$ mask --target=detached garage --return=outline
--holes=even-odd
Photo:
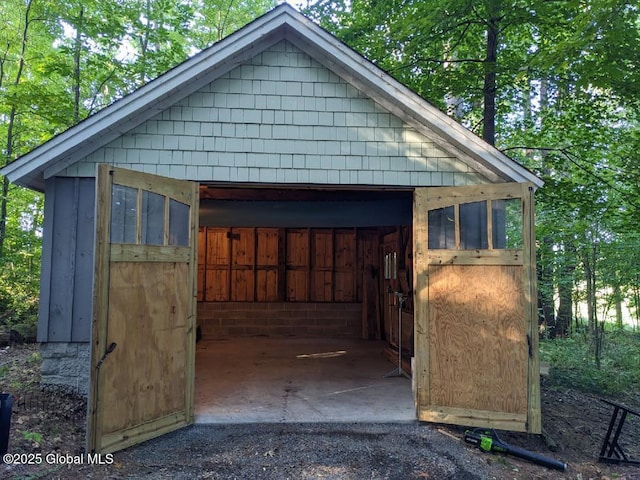
[[[192,423],[208,399],[227,393],[233,399],[263,359],[287,352],[297,359],[341,359],[351,363],[341,371],[356,380],[368,365],[383,360],[381,373],[403,382],[416,420],[541,432],[538,376],[533,191],[543,183],[532,173],[488,145],[290,7],[283,4],[242,29],[17,160],[0,172],[16,183],[45,193],[45,227],[38,336],[43,354],[42,382],[76,388],[89,394],[89,449],[110,452]],[[306,381],[318,385],[336,372],[306,366]],[[218,383],[212,380],[224,361],[231,374]],[[285,401],[296,393],[294,386],[278,385]],[[355,422],[368,403],[342,415]],[[249,363],[242,361],[255,354],[263,356]],[[352,357],[361,351],[373,357]],[[284,363],[270,372],[282,372]]]

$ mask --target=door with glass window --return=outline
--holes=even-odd
[[[417,188],[414,195],[415,349],[416,404],[419,420],[540,433],[539,374],[538,370],[533,205],[533,186],[529,184],[498,184],[460,187]]]
[[[103,165],[99,165],[97,177],[96,262],[95,269],[92,338],[90,413],[88,439],[89,451],[112,452],[176,429],[193,422],[195,286],[198,197],[198,184]]]

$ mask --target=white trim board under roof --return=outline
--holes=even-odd
[[[40,191],[44,191],[44,181],[189,95],[282,40],[287,40],[363,92],[383,107],[494,182],[531,182],[538,187],[544,184],[540,178],[481,139],[360,55],[287,4],[282,4],[246,26],[152,81],[55,137],[0,170],[0,174],[7,176],[12,182]]]

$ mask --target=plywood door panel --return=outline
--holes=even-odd
[[[99,165],[96,184],[97,196],[96,244],[92,333],[90,411],[88,430],[89,450],[99,452],[115,451],[163,434],[193,422],[193,395],[195,352],[195,303],[197,294],[198,184]],[[127,207],[128,228],[132,229],[132,236],[110,236],[111,228],[121,216],[111,214],[126,207],[114,200],[112,191],[125,188],[136,201]],[[145,207],[144,198],[154,198],[153,236],[145,235],[145,220],[151,211]]]
[[[175,287],[188,282],[189,265],[160,263],[150,265],[142,263],[116,263],[111,266],[110,276],[113,294],[121,300],[112,303],[109,313],[109,330],[107,343],[114,342],[118,345],[105,365],[104,416],[103,434],[107,435],[145,423],[158,416],[162,417],[179,412],[183,407],[186,385],[185,344],[180,342],[177,348],[171,344],[186,334],[188,301],[175,293],[181,289]],[[123,369],[109,368],[113,363],[132,367]],[[173,355],[168,356],[163,353],[173,350]]]
[[[434,405],[508,413],[527,414],[527,339],[523,320],[524,302],[522,291],[522,267],[506,266],[433,266],[429,266],[430,349],[429,374],[430,378],[431,400]]]
[[[533,233],[533,187],[527,184],[503,184],[468,187],[416,189],[414,196],[414,267],[416,399],[420,420],[471,426],[488,427],[539,433],[541,429],[535,311],[535,241]],[[460,239],[460,212],[466,202],[483,202],[489,212],[493,201],[501,202],[505,199],[520,199],[521,215],[510,227],[520,224],[523,241],[519,248],[499,249],[483,237],[492,235],[492,215],[486,215],[477,232],[488,248],[476,250],[466,249]],[[437,235],[438,223],[429,224],[429,211],[443,208],[451,212],[449,229],[454,233],[455,243],[429,242],[429,232],[432,227]]]

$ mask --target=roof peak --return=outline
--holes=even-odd
[[[45,179],[55,175],[69,166],[216,79],[283,39],[289,41],[377,102],[383,107],[432,139],[441,146],[496,181],[529,181],[541,187],[541,179],[481,139],[363,57],[287,3],[282,3],[245,26],[81,122],[56,136],[0,170],[0,174],[7,176],[11,181],[43,192]]]

